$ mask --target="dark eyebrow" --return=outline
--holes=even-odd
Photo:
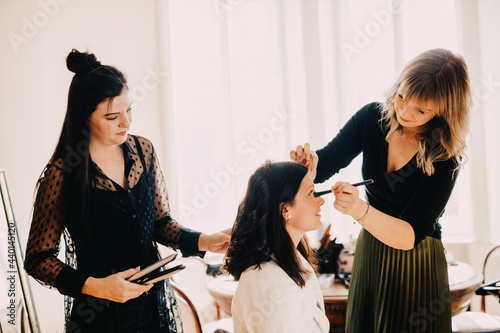
[[[115,114],[119,114],[121,112],[116,112],[112,113],[108,113],[104,115],[106,116],[115,115]],[[127,108],[127,112],[130,108],[131,110],[132,101]]]

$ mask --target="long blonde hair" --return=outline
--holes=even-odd
[[[465,61],[461,56],[445,49],[433,49],[420,54],[407,64],[396,83],[385,93],[386,98],[381,121],[388,130],[386,141],[390,140],[393,136],[402,130],[402,126],[397,121],[394,104],[399,89],[404,83],[405,98],[421,103],[428,101],[434,102],[437,108],[434,117],[424,125],[417,135],[419,139],[419,146],[417,156],[417,166],[426,174],[431,176],[434,172],[433,162],[447,160],[453,157],[457,160],[456,168],[461,167],[466,160],[466,138],[469,126],[469,115],[472,102],[468,73]]]

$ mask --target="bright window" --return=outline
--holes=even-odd
[[[383,101],[383,92],[391,86],[405,63],[422,51],[437,47],[448,48],[459,53],[455,4],[453,0],[408,2],[380,0],[367,2],[345,1],[291,1],[249,0],[242,1],[170,0],[169,5],[169,50],[171,57],[172,111],[175,124],[175,161],[177,172],[178,218],[181,223],[199,230],[211,232],[231,226],[235,218],[238,204],[244,196],[249,175],[266,160],[288,160],[289,151],[299,144],[310,142],[314,148],[320,148],[330,141],[344,123],[362,106],[373,101]],[[470,170],[464,168],[442,221],[446,241],[471,241],[472,230],[468,175]],[[346,241],[359,232],[359,226],[332,209],[330,197],[323,208],[324,224],[333,223],[333,234],[340,241]],[[361,161],[359,157],[346,169],[318,188],[324,188],[338,180],[359,181]]]

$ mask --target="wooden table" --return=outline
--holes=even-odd
[[[231,309],[232,299],[235,293],[238,283],[230,276],[224,275],[220,275],[215,278],[211,278],[207,283],[206,286],[209,292],[214,298],[217,305],[218,319],[221,319],[219,312],[221,308],[227,315],[231,316]]]
[[[471,266],[465,263],[457,261],[448,264],[448,269],[450,289],[450,294],[452,313],[453,316],[458,314],[467,310],[476,291],[482,285],[483,276],[481,272],[477,271]]]
[[[452,314],[453,315],[460,313],[467,309],[476,290],[480,287],[482,280],[482,274],[469,265],[458,261],[448,265]],[[330,287],[322,289],[325,305],[325,311],[330,323],[330,332],[345,332],[346,313],[348,289],[340,282],[334,282]],[[210,293],[215,299],[218,307],[230,316],[232,299],[237,287],[237,282],[230,277],[226,276],[220,276],[210,280],[207,284],[207,288]]]
[[[325,312],[328,319],[330,323],[330,332],[345,332],[346,314],[347,302],[348,290],[344,284],[340,282],[335,281],[330,287],[322,289],[324,299],[325,307]]]

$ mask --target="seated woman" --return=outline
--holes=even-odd
[[[232,305],[232,313],[235,332],[309,332],[329,332],[329,323],[324,310],[324,302],[321,290],[313,268],[313,253],[303,236],[305,232],[315,230],[321,227],[320,208],[325,202],[321,197],[314,197],[314,185],[306,167],[293,162],[267,162],[256,170],[250,178],[246,195],[240,205],[232,233],[231,242],[226,255],[224,268],[239,281]]]

